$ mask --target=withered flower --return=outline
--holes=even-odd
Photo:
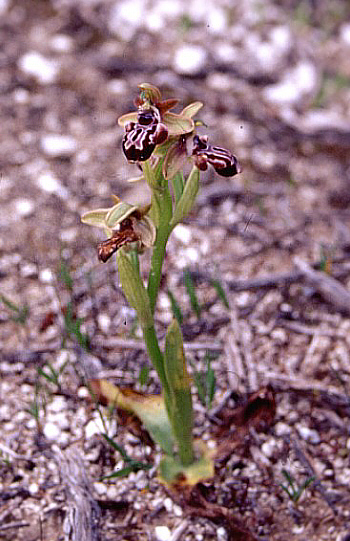
[[[237,159],[231,152],[221,147],[213,146],[208,143],[208,137],[195,135],[193,138],[193,145],[192,156],[194,157],[194,161],[197,167],[201,170],[207,170],[208,164],[212,165],[217,173],[222,176],[227,177],[233,176],[241,172],[241,169]]]
[[[128,204],[115,197],[116,204],[112,207],[107,209],[97,209],[89,212],[83,215],[82,220],[84,223],[104,229],[110,238],[98,244],[98,256],[101,262],[105,262],[119,249],[132,243],[137,243],[136,246],[140,253],[145,248],[150,247],[154,244],[156,236],[156,230],[152,221],[147,215],[149,209],[149,205],[145,207],[139,207]]]

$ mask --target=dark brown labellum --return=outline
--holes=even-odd
[[[195,162],[198,168],[205,171],[204,162],[207,162],[212,165],[218,174],[226,177],[233,176],[240,172],[241,170],[236,157],[227,150],[221,147],[213,146],[208,143],[208,138],[205,136],[200,137],[196,135],[193,139],[193,147],[192,154],[195,158]]]
[[[125,132],[122,144],[123,151],[128,161],[135,162],[141,162],[149,159],[157,145],[163,143],[167,138],[168,134],[168,130],[166,126],[160,122],[160,113],[155,109],[149,109],[145,110],[141,110],[138,114],[138,123],[131,122],[125,125]]]
[[[100,261],[105,262],[120,248],[125,245],[134,242],[139,241],[140,239],[139,235],[134,231],[132,225],[132,221],[128,218],[127,218],[121,222],[119,230],[113,233],[112,237],[98,244],[98,257]]]

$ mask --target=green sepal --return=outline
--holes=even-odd
[[[144,330],[153,326],[153,318],[148,295],[141,278],[129,257],[125,253],[124,249],[120,249],[117,253],[117,261],[119,274],[124,293],[129,303],[136,311],[140,324]]]
[[[195,201],[199,188],[200,172],[198,168],[194,166],[191,171],[189,176],[186,182],[182,195],[175,208],[174,213],[172,219],[170,223],[171,228],[173,228],[185,218],[189,213],[194,205]]]

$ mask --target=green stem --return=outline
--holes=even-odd
[[[153,249],[152,257],[151,262],[151,267],[149,275],[147,290],[149,297],[152,314],[154,314],[155,307],[161,278],[163,261],[164,261],[166,246],[169,235],[168,227],[159,227],[157,234],[156,244]]]
[[[162,353],[160,349],[154,326],[143,329],[143,335],[144,339],[147,349],[148,354],[153,365],[157,372],[163,388],[165,394],[169,394],[169,388],[165,372],[164,365],[164,358]]]

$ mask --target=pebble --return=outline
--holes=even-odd
[[[217,537],[218,541],[226,541],[227,539],[227,533],[225,528],[221,527],[220,526],[217,530]]]
[[[170,529],[166,526],[156,526],[155,529],[155,535],[157,540],[160,541],[168,541],[171,537],[171,533]]]
[[[0,0],[0,15],[4,15],[10,6],[10,0]]]
[[[316,444],[320,443],[321,440],[319,435],[317,431],[313,429],[311,429],[305,426],[300,426],[300,425],[296,427],[301,438],[306,441],[312,444]]]
[[[59,438],[61,434],[61,430],[60,429],[57,425],[52,422],[48,422],[44,424],[43,430],[44,436],[50,441],[57,441]]]
[[[348,46],[350,46],[350,23],[345,23],[341,25],[340,30],[340,39]]]
[[[37,483],[33,482],[28,486],[28,490],[29,492],[32,496],[36,495],[39,491],[39,485]]]
[[[41,139],[40,144],[43,151],[47,156],[52,158],[67,157],[71,156],[75,153],[77,149],[77,145],[76,141],[73,136],[68,135],[52,134],[45,134]]]
[[[14,201],[15,212],[19,215],[18,216],[23,218],[31,215],[34,211],[35,206],[33,201],[29,199],[25,198],[19,198]]]
[[[38,270],[36,265],[33,263],[24,263],[20,268],[20,273],[21,277],[26,278],[36,278],[38,274]]]
[[[109,14],[108,26],[110,31],[126,41],[130,40],[133,36],[138,28],[142,25],[145,18],[145,11],[146,3],[142,0],[125,0],[123,1],[115,2]]]
[[[287,71],[279,83],[272,85],[268,85],[263,91],[264,97],[269,101],[279,105],[295,105],[303,98],[315,90],[317,81],[317,74],[315,66],[310,61],[302,60],[293,68]]]
[[[49,411],[57,413],[66,410],[67,406],[67,403],[65,397],[61,396],[58,395],[53,397],[51,402],[48,404],[47,409]]]
[[[38,82],[45,85],[54,83],[57,77],[59,69],[59,63],[55,60],[50,59],[46,57],[35,51],[29,51],[22,56],[19,60],[19,67],[26,75],[34,77]]]
[[[196,45],[183,45],[176,51],[173,63],[174,68],[176,72],[181,74],[188,75],[194,75],[200,73],[204,68],[207,58],[207,54],[204,48],[200,46]]]
[[[101,331],[105,333],[108,333],[111,323],[111,319],[109,315],[105,313],[99,313],[97,317],[98,325]]]
[[[105,483],[99,482],[94,482],[94,484],[93,485],[96,492],[99,496],[102,496],[106,494],[107,492],[107,487]]]
[[[42,269],[39,274],[39,281],[43,283],[52,283],[54,279],[54,274],[51,269],[47,268],[43,269]]]
[[[67,199],[69,194],[68,190],[64,187],[53,173],[49,171],[43,172],[37,177],[37,184],[39,188],[46,192],[60,196],[63,199]]]
[[[273,439],[269,439],[269,440],[263,443],[261,447],[261,450],[264,455],[269,458],[272,458],[277,448],[277,442]]]
[[[192,236],[192,234],[190,228],[184,225],[180,224],[178,224],[174,230],[174,231],[173,235],[184,244],[187,245],[191,242]]]
[[[49,44],[52,50],[58,53],[68,53],[72,51],[73,49],[73,44],[74,46],[73,40],[70,36],[63,34],[57,34],[51,37]]]

